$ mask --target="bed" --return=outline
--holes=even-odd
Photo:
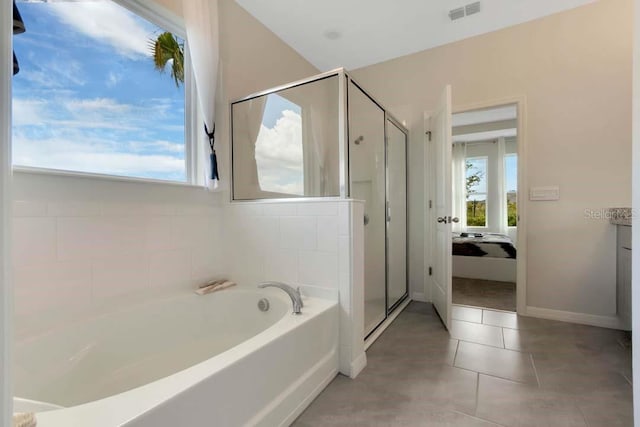
[[[495,233],[470,233],[453,233],[452,240],[452,272],[454,277],[470,278],[506,282],[516,282],[517,250],[511,239],[506,235]]]

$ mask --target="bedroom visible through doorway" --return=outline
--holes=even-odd
[[[461,112],[452,115],[452,187],[453,216],[459,219],[452,227],[452,301],[454,305],[474,306],[509,311],[516,311],[518,199],[518,109],[516,104]]]

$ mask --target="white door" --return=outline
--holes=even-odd
[[[451,110],[451,87],[446,85],[437,107],[431,115],[426,124],[430,132],[431,142],[432,164],[435,180],[434,184],[433,207],[435,214],[430,217],[436,222],[431,236],[433,252],[432,285],[432,302],[446,328],[450,329],[451,319],[452,289],[452,275],[451,271],[452,253],[452,221],[457,220],[451,217],[452,209],[452,175],[451,171],[452,159]]]

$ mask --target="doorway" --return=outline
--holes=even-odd
[[[518,178],[519,160],[519,136],[518,103],[511,103],[496,106],[463,110],[452,115],[452,213],[454,220],[452,227],[452,305],[457,306],[469,306],[515,312],[517,308],[518,232],[520,186]]]

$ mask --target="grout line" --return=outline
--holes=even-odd
[[[585,416],[584,412],[578,403],[576,397],[572,395],[571,399],[574,405],[578,410],[586,426],[590,426],[591,424],[587,421],[587,417]]]
[[[504,333],[504,328],[501,327],[501,334],[502,338],[503,348],[506,349],[506,343]]]
[[[475,415],[471,415],[459,410],[451,410],[451,412],[452,412],[464,415],[473,418],[473,419],[483,421],[484,423],[488,423],[493,426],[503,427],[507,427],[505,426],[497,423],[488,419],[483,418]]]
[[[534,372],[536,379],[536,383],[537,381],[538,388],[540,388],[540,382],[538,374],[533,357],[534,356],[530,353],[529,352],[530,361],[531,361]]]
[[[475,416],[477,413],[479,401],[479,387],[480,377],[480,373],[478,372],[476,376],[476,383],[475,402],[475,406],[473,415]]]
[[[454,356],[452,364],[455,368],[455,363],[457,356],[460,343],[461,340],[457,339],[456,349],[454,353]]]

